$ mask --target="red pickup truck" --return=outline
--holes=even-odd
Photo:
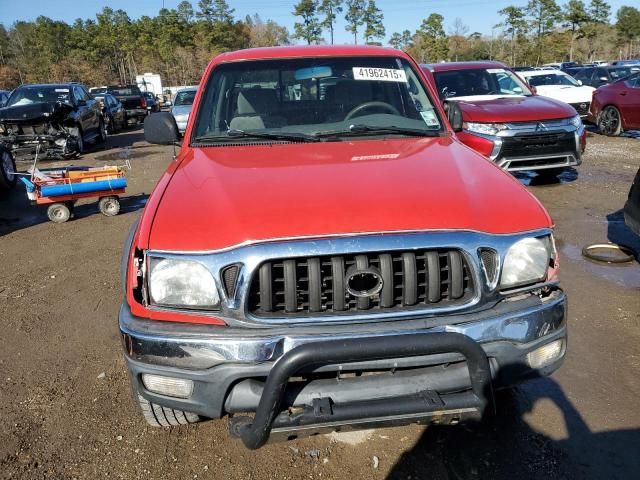
[[[290,47],[242,50],[215,57],[202,79],[179,153],[160,180],[126,243],[122,266],[125,300],[118,315],[130,377],[146,421],[157,426],[185,424],[208,418],[230,417],[230,431],[254,450],[271,438],[289,438],[326,430],[414,422],[449,424],[482,417],[492,399],[492,390],[552,372],[562,363],[566,348],[565,295],[559,287],[551,218],[538,201],[516,180],[459,142],[451,129],[435,93],[412,58],[397,50],[359,46]],[[145,119],[145,138],[154,144],[172,144],[180,137],[170,113],[156,113]]]
[[[580,165],[586,145],[586,133],[578,112],[570,105],[554,99],[537,95],[517,74],[500,62],[458,62],[422,65],[427,78],[437,91],[448,112],[449,118],[458,139],[508,171],[534,170],[547,175],[556,175],[567,167]]]

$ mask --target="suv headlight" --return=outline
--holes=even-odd
[[[507,129],[507,125],[495,123],[486,123],[464,122],[463,125],[463,129],[469,132],[487,135],[496,135],[501,131]]]
[[[500,283],[501,289],[508,289],[536,283],[545,280],[553,253],[552,241],[550,237],[544,237],[542,238],[526,238],[519,241],[512,245],[507,252],[503,265]]]
[[[579,115],[575,115],[577,116],[572,117],[567,120],[569,124],[577,128],[580,128],[583,124],[581,119]]]
[[[181,260],[149,257],[149,275],[148,284],[150,301],[153,305],[202,309],[213,308],[219,306],[220,302],[219,294],[212,274],[205,266],[198,262],[189,260]]]

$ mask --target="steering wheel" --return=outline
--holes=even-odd
[[[383,109],[391,113],[396,115],[401,116],[400,112],[393,106],[385,102],[377,101],[370,101],[359,105],[352,109],[346,116],[344,120],[349,120],[354,117],[358,116],[359,113],[365,110],[372,108],[378,108]]]

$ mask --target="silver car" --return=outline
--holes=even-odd
[[[171,112],[175,119],[180,133],[183,134],[185,132],[197,89],[193,88],[194,89],[183,89],[178,91],[175,96],[171,110]]]

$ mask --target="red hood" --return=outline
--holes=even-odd
[[[526,122],[560,119],[575,116],[575,112],[572,107],[565,103],[550,98],[539,96],[514,96],[483,100],[461,100],[459,104],[463,112],[464,121],[487,123]]]
[[[299,144],[183,149],[184,157],[162,193],[160,186],[150,200],[145,216],[155,213],[149,239],[149,248],[159,250],[194,251],[222,249],[250,241],[372,232],[410,231],[440,229],[466,229],[498,234],[526,231],[550,226],[550,218],[536,199],[514,179],[463,145],[448,138],[412,138],[406,139]]]

